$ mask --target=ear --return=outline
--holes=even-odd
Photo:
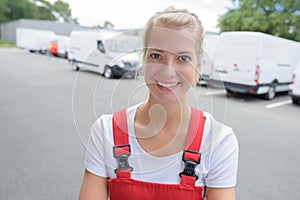
[[[199,73],[200,73],[201,68],[202,64],[200,61],[199,63],[198,63],[196,68]]]
[[[195,77],[194,84],[193,85],[194,87],[197,86],[198,81],[200,77],[200,73],[201,75],[200,71],[201,67],[201,64],[199,64],[196,66]]]

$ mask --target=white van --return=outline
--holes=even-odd
[[[56,35],[51,41],[49,45],[48,46],[48,51],[51,53],[56,56],[59,56],[67,58],[68,52],[69,52],[70,44],[70,37],[66,36]]]
[[[211,77],[211,79],[223,82],[225,89],[230,92],[257,94],[263,94],[266,99],[274,99],[276,91],[277,92],[289,91],[295,67],[299,59],[300,43],[293,41],[258,32],[225,32],[221,34],[216,52],[215,63],[215,69],[214,73]]]
[[[68,58],[73,67],[74,70],[84,69],[94,71],[99,73],[103,75],[107,78],[120,77],[124,75],[134,77],[136,73],[136,69],[138,66],[138,53],[134,51],[136,51],[139,47],[140,42],[138,37],[130,35],[127,35],[121,32],[105,30],[77,30],[71,32],[70,50],[68,54]]]
[[[292,90],[291,91],[289,94],[292,98],[294,104],[300,104],[300,62],[299,62],[295,70],[294,74],[294,78],[293,83],[291,87]]]
[[[30,51],[31,52],[39,51],[40,52],[44,54],[47,50],[48,45],[52,38],[53,38],[57,35],[52,31],[44,30],[33,29],[23,28],[18,28],[16,31],[16,46]]]
[[[205,33],[204,35],[204,39],[203,43],[204,54],[202,59],[202,63],[201,67],[199,80],[197,84],[199,85],[206,84],[210,77],[213,73],[214,69],[214,59],[218,42],[220,36],[216,34]]]

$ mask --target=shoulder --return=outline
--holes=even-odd
[[[205,123],[203,139],[202,154],[207,155],[211,154],[211,152],[215,151],[218,149],[222,148],[226,148],[237,149],[238,147],[238,142],[235,134],[232,128],[228,126],[223,123],[216,120],[210,113],[204,112],[204,115],[206,119]]]
[[[103,114],[105,115],[101,115],[94,123],[91,128],[91,131],[92,135],[104,135],[105,133],[109,133],[111,129],[112,125],[112,114]]]
[[[112,126],[113,114],[103,114],[95,121],[91,129],[92,132],[96,132],[97,134],[101,134],[105,136],[112,136]],[[126,108],[126,113],[127,123],[132,123],[135,115],[136,110],[139,105],[140,104],[132,106]],[[116,111],[117,112],[120,110]]]
[[[236,180],[238,161],[238,142],[234,132],[232,128],[228,126],[221,122],[219,122],[215,119],[209,114],[205,112],[206,120],[206,125],[207,125],[205,133],[203,140],[203,147],[201,151],[202,157],[205,161],[204,168],[207,173],[205,180],[205,184],[210,187],[223,188],[232,187],[236,185]]]

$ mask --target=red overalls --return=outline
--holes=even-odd
[[[124,109],[113,114],[113,125],[114,145],[113,150],[114,156],[118,161],[118,168],[115,170],[117,177],[108,180],[109,190],[111,200],[124,200],[143,199],[152,200],[165,199],[178,200],[187,199],[202,200],[202,196],[203,186],[195,186],[195,183],[198,177],[195,173],[195,168],[200,162],[200,148],[202,140],[203,131],[205,118],[204,117],[202,111],[196,110],[195,108],[191,108],[191,114],[186,145],[186,150],[184,150],[182,159],[185,163],[185,167],[179,175],[181,178],[180,184],[164,184],[148,182],[131,179],[131,172],[133,169],[128,162],[128,158],[131,153],[128,138],[126,114],[126,110]]]

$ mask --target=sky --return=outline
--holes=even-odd
[[[143,28],[150,17],[158,11],[164,10],[166,7],[173,6],[177,8],[185,8],[198,15],[206,31],[218,32],[219,28],[216,27],[219,16],[227,12],[227,8],[232,7],[231,0],[179,0],[175,1],[167,0],[62,0],[70,5],[72,12],[72,16],[79,19],[79,24],[89,26],[103,25],[105,21],[110,21],[116,29],[135,28]],[[55,0],[49,0],[49,2],[55,2]]]

